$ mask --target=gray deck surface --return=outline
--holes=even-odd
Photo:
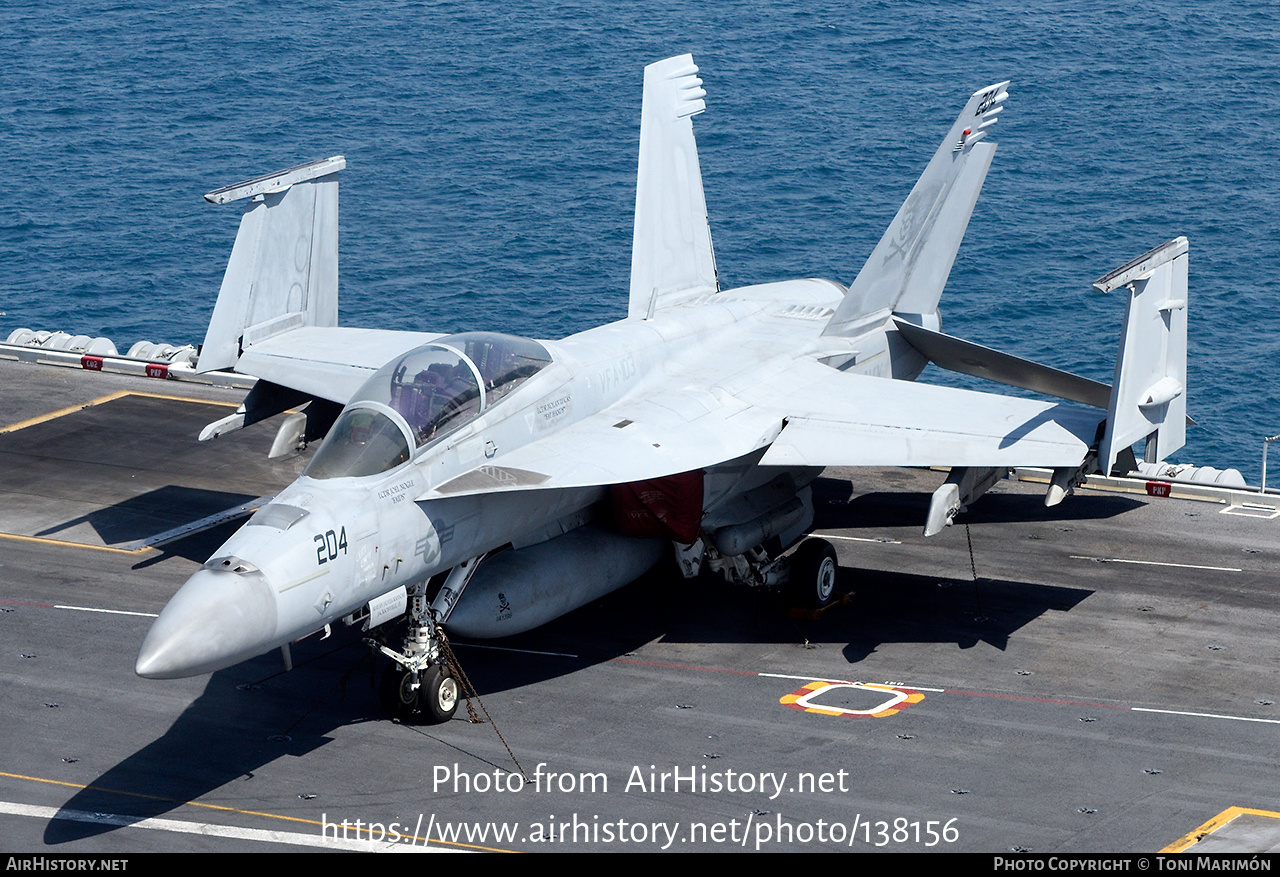
[[[541,764],[542,789],[454,792],[454,772],[484,785],[516,768],[490,724],[470,724],[464,708],[447,726],[408,727],[383,719],[371,681],[372,661],[351,630],[296,646],[291,674],[273,654],[207,677],[169,682],[139,680],[132,667],[150,618],[235,527],[235,522],[156,549],[118,550],[125,545],[279,489],[299,473],[306,459],[266,460],[276,424],[270,421],[203,445],[194,435],[240,400],[230,390],[0,362],[0,578],[0,830],[10,851],[66,853],[162,850],[258,851],[315,848],[324,821],[375,823],[406,836],[431,834],[433,849],[657,850],[674,830],[671,850],[1159,851],[1231,807],[1254,809],[1193,848],[1250,851],[1278,849],[1280,717],[1280,520],[1222,514],[1218,505],[1082,491],[1050,514],[1042,505],[1043,486],[1003,481],[967,515],[976,581],[962,524],[926,541],[921,530],[936,471],[831,470],[817,486],[820,531],[834,535],[848,602],[815,621],[792,620],[783,601],[708,581],[684,582],[656,574],[540,630],[487,648],[458,644],[462,666],[530,779]],[[779,700],[817,679],[887,683],[923,692],[923,699],[887,717],[828,715],[789,708]],[[819,706],[869,710],[893,693],[838,686],[816,697]],[[649,777],[675,771],[707,780],[707,788],[648,791]],[[784,774],[783,791],[741,790],[745,775]],[[489,823],[512,823],[511,840],[473,834]],[[11,426],[115,395],[108,400],[15,430]],[[604,774],[608,790],[581,790],[583,774]],[[439,843],[442,822],[461,827],[457,843]],[[931,837],[949,823],[955,840]],[[802,773],[819,788],[801,791]]]

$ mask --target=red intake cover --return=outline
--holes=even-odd
[[[665,477],[611,486],[610,492],[614,526],[620,534],[633,537],[670,539],[685,544],[691,544],[698,538],[702,514],[704,471],[697,470]]]

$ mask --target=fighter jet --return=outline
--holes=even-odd
[[[400,648],[374,642],[391,660],[383,686],[384,703],[400,717],[441,722],[455,711],[460,690],[442,648],[442,636],[501,637],[535,628],[637,579],[671,551],[686,577],[708,568],[746,586],[783,587],[817,607],[834,598],[837,554],[824,539],[806,538],[815,517],[810,485],[826,466],[951,466],[923,524],[935,534],[1014,466],[1048,467],[1055,473],[1045,502],[1055,505],[1089,474],[1134,465],[1133,445],[1144,439],[1147,459],[1162,459],[1183,444],[1185,428],[1187,241],[1173,240],[1097,281],[1098,291],[1128,288],[1129,302],[1113,388],[941,333],[938,302],[996,148],[989,136],[1008,98],[1007,81],[974,91],[852,285],[810,278],[723,290],[719,286],[691,118],[705,110],[705,92],[691,56],[683,55],[645,68],[629,304],[625,319],[551,342],[485,330],[446,335],[337,326],[337,194],[343,157],[329,158],[211,192],[214,204],[248,200],[200,357],[199,371],[230,369],[258,378],[238,412],[205,428],[204,440],[304,405],[283,420],[273,455],[324,437],[301,477],[256,512],[179,590],[153,624],[137,658],[137,674],[160,680],[213,672],[291,644],[341,621],[370,630],[407,614],[407,634]],[[928,363],[1053,397],[1048,401],[914,383]]]

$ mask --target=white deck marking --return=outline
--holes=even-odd
[[[812,690],[795,701],[796,706],[805,709],[821,710],[845,715],[870,717],[876,713],[885,711],[906,701],[909,696],[904,690],[886,690],[886,687],[865,685],[860,683],[838,683],[828,685],[819,689]],[[812,703],[813,699],[841,688],[850,688],[865,691],[879,692],[889,694],[889,698],[876,706],[866,709],[853,709]]]
[[[1071,559],[1076,559],[1104,563],[1119,563],[1193,569],[1230,572],[1242,572],[1242,568],[1233,568],[1201,565],[1128,559],[1070,555]]]
[[[422,846],[415,843],[371,842],[367,840],[326,838],[318,834],[308,834],[237,827],[206,823],[152,817],[142,818],[115,814],[70,810],[0,801],[0,813],[48,819],[57,819],[127,828],[146,829],[271,843],[366,852],[465,852],[436,846]]]
[[[840,685],[861,685],[865,682],[845,679],[832,679],[803,675],[791,675],[761,672],[754,675],[762,677],[811,682],[825,682]],[[936,688],[930,688],[913,685],[899,681],[888,681],[872,684],[893,686],[899,688],[905,688],[915,691],[938,693],[944,693],[946,689]]]
[[[121,610],[54,604],[53,608],[80,611],[132,616],[154,618],[158,617],[158,613],[151,613]]]
[[[1121,710],[1140,712],[1269,724],[1280,724],[1280,719],[1260,718],[1225,714],[1117,705],[1097,704]],[[878,683],[872,683],[923,692],[936,693],[951,693],[970,696],[988,696],[1018,700],[1054,702],[1053,698],[965,691],[954,689],[930,688],[895,680]],[[756,676],[789,680],[825,682],[836,684],[859,685],[864,683],[859,681],[798,675],[759,672]]]
[[[1138,707],[1130,707],[1130,711],[1178,715],[1192,717],[1198,717],[1258,723],[1280,724],[1280,719],[1272,719],[1209,713]]]
[[[900,540],[891,539],[886,537],[859,537],[847,536],[825,533],[814,533],[811,535],[827,539],[834,539],[838,540],[886,544],[902,544]]]

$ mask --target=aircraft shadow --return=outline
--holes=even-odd
[[[970,581],[841,568],[839,586],[842,593],[857,587],[850,604],[830,611],[819,621],[790,620],[784,601],[775,595],[748,591],[705,578],[688,583],[669,571],[655,572],[608,597],[528,634],[479,644],[456,643],[456,653],[466,675],[481,697],[553,680],[631,654],[660,636],[665,642],[836,643],[852,665],[889,642],[954,643],[962,649],[984,642],[1002,650],[1017,630],[1049,611],[1068,611],[1092,593],[1087,590],[991,580]],[[378,700],[377,685],[385,662],[375,662],[355,630],[337,629],[328,641],[307,641],[293,647],[294,671],[283,675],[276,652],[213,675],[202,693],[163,735],[112,767],[62,805],[62,811],[121,814],[134,819],[162,816],[231,784],[246,786],[236,797],[251,796],[255,772],[283,757],[301,757],[330,743],[333,729],[367,721],[387,721]],[[117,831],[114,825],[53,818],[46,827],[44,841],[52,846]],[[453,721],[466,721],[463,707]]]
[[[961,649],[972,648],[981,642],[1005,651],[1013,634],[1049,611],[1068,612],[1094,592],[1085,589],[1042,585],[1011,581],[980,579],[976,582],[875,571],[843,570],[846,579],[853,579],[856,591],[845,611],[824,618],[815,624],[809,639],[844,643],[843,652],[849,663],[857,663],[876,651],[880,645],[890,643],[954,643]]]
[[[309,640],[293,646],[294,671],[284,674],[276,652],[211,675],[204,690],[161,735],[101,774],[62,805],[60,812],[116,814],[132,821],[164,816],[217,791],[234,798],[252,797],[255,773],[282,758],[306,756],[332,742],[335,728],[371,721],[390,723],[379,702],[378,682],[388,661],[374,658],[356,630],[337,627],[328,641]],[[480,696],[568,675],[641,646],[644,641],[623,639],[614,648],[598,647],[589,654],[535,656],[458,645],[459,660]],[[45,827],[44,840],[47,845],[65,844],[117,831],[121,826],[78,818],[52,818]],[[570,635],[588,637],[596,621],[591,608],[568,618]],[[466,751],[466,740],[433,738],[465,755],[488,762],[486,756]],[[462,706],[453,722],[466,722],[466,706]],[[185,818],[203,820],[203,815],[187,813]],[[432,725],[417,729],[432,735]]]
[[[88,523],[106,545],[120,545],[147,538],[221,512],[257,498],[251,495],[175,485],[168,485],[96,510],[87,514],[47,528],[34,534],[41,537],[54,536],[81,523]]]
[[[230,784],[244,784],[235,797],[251,797],[256,771],[282,757],[301,757],[332,742],[328,732],[337,726],[380,718],[377,701],[367,685],[352,680],[362,669],[359,658],[368,651],[320,643],[310,649],[295,649],[295,671],[282,677],[279,654],[273,653],[211,676],[203,693],[179,716],[165,733],[109,769],[62,805],[61,811],[117,814],[136,820],[161,816]],[[45,827],[44,842],[53,846],[117,831],[117,825],[53,818]],[[202,822],[208,814],[193,817]]]
[[[686,582],[673,573],[653,573],[599,602],[524,635],[470,646],[459,642],[457,652],[481,693],[538,683],[585,665],[621,658],[659,637],[666,643],[825,643],[839,645],[850,664],[859,662],[888,642],[953,644],[965,650],[983,642],[1003,651],[1017,631],[1049,611],[1069,611],[1093,593],[1089,590],[1013,581],[956,579],[841,567],[836,584],[840,593],[851,595],[846,606],[833,608],[816,620],[792,618],[785,595],[736,587],[707,576]],[[506,655],[494,647],[525,650],[533,655]]]
[[[245,524],[247,516],[234,519],[157,547],[154,554],[138,562],[131,568],[140,569],[157,564],[171,557],[179,557],[202,564],[212,556],[220,546]]]
[[[831,610],[816,621],[791,619],[786,601],[779,594],[730,586],[708,575],[688,582],[669,566],[661,566],[634,583],[537,630],[503,640],[454,644],[462,668],[481,697],[554,680],[631,654],[659,638],[670,643],[821,643],[838,645],[849,664],[856,664],[888,642],[940,643],[968,649],[982,642],[1003,650],[1018,630],[1050,611],[1069,611],[1093,592],[1087,590],[1014,581],[953,579],[844,567],[839,570],[838,590],[852,594],[848,605]],[[163,815],[233,783],[253,784],[255,772],[280,758],[305,755],[326,745],[337,727],[369,721],[385,721],[376,688],[384,663],[375,663],[357,631],[338,627],[328,641],[309,640],[293,647],[294,671],[283,675],[275,652],[211,676],[205,689],[163,735],[109,769],[62,805],[64,810],[115,813],[139,819]],[[843,503],[822,500],[849,495],[849,483],[830,480],[818,484],[819,527],[920,525],[928,493],[874,494]],[[167,545],[166,553],[203,561],[242,522],[232,522]],[[1042,514],[1038,496],[998,495],[984,498],[983,516],[1036,520]],[[59,844],[115,831],[114,825],[55,819],[46,826],[45,842]],[[1139,503],[1115,497],[1075,497],[1061,508],[1089,518],[1121,514]],[[387,638],[395,642],[401,632],[393,624]],[[454,721],[467,721],[462,707]]]

